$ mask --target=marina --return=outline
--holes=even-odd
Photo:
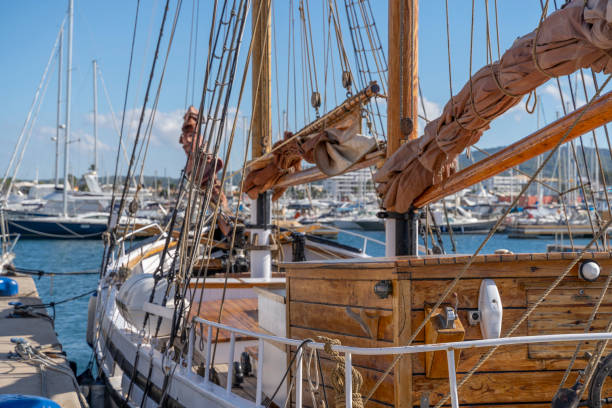
[[[612,253],[609,242],[612,225],[612,146],[607,128],[612,119],[612,0],[541,1],[521,7],[499,2],[420,2],[416,0],[232,0],[92,3],[64,0],[66,7],[46,3],[30,9],[33,35],[23,33],[24,4],[6,4],[2,18],[14,42],[0,42],[7,55],[21,49],[25,58],[15,58],[14,85],[1,65],[0,80],[9,91],[0,122],[7,148],[0,151],[4,171],[0,185],[0,408],[249,407],[440,408],[444,407],[599,408],[612,404]],[[38,79],[21,61],[42,70],[32,95],[25,84]],[[44,102],[48,89],[58,92],[51,104]]]

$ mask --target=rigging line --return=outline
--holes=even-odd
[[[291,44],[292,34],[292,23],[293,19],[291,17],[289,20],[289,30],[287,38],[287,83],[285,112],[286,116],[284,126],[284,130],[288,130],[290,128],[289,121],[289,107],[291,83],[291,62],[292,48]],[[292,13],[293,7],[293,0],[289,0],[289,13]]]
[[[228,63],[226,67],[226,75],[228,68],[230,77],[229,81],[230,88],[226,90],[225,100],[222,106],[222,110],[220,119],[221,121],[218,130],[213,153],[213,162],[217,161],[221,141],[224,139],[225,121],[228,112],[229,100],[235,76],[238,55],[237,48],[242,41],[243,29],[245,18],[240,19],[240,29],[237,35],[237,23],[234,27],[231,43],[236,51],[233,56],[228,56]],[[206,201],[203,214],[210,206],[212,199],[212,191],[215,181],[212,177],[207,187]],[[213,215],[212,225],[215,226],[216,221],[216,217],[221,208],[221,194],[217,196],[216,209]],[[195,255],[199,242],[194,247],[190,260],[188,273],[191,274],[195,260]],[[196,236],[200,237],[202,233],[203,223],[200,223]],[[225,166],[222,175],[221,187],[225,182],[225,177],[227,170]],[[212,240],[212,235],[214,232],[214,228],[209,229],[209,240]],[[238,8],[243,9],[242,1]],[[216,117],[218,113],[218,107],[215,113]],[[218,103],[221,104],[221,95]],[[229,161],[229,157],[227,157],[226,163]],[[236,112],[236,119],[238,116],[238,112]],[[209,250],[212,251],[212,245]],[[188,266],[185,262],[185,268]],[[201,180],[198,182],[201,184]]]
[[[294,125],[296,128],[298,124],[297,109],[297,78],[296,55],[296,51],[295,38],[296,34],[295,21],[295,10],[291,10],[291,16],[292,34],[292,48],[293,70],[293,101],[294,121]],[[293,0],[290,1],[293,3]]]
[[[196,25],[194,47],[193,70],[193,75],[194,85],[192,88],[191,100],[193,104],[195,94],[195,80],[197,72],[197,57],[198,49],[199,27],[199,20],[200,0],[197,0],[196,17],[195,22],[196,20]],[[211,27],[211,33],[214,28],[214,18]],[[214,13],[216,10],[217,0],[215,1]],[[215,15],[213,12],[213,18]]]
[[[127,122],[126,140],[133,133],[134,127],[138,113],[140,95],[145,75],[144,74],[145,70],[147,67],[147,59],[150,49],[153,30],[153,26],[155,14],[151,13],[148,24],[147,37],[138,78],[138,82],[133,97],[133,107],[129,113],[129,119]],[[155,0],[152,9],[157,9],[157,0]],[[134,184],[134,188],[136,188],[138,184]]]
[[[111,118],[114,129],[118,136],[120,136],[120,132],[113,106],[112,105],[108,90],[103,76],[101,70],[100,66],[98,64],[100,78],[103,88],[107,103],[109,107],[111,114]],[[120,148],[123,154],[124,159],[127,165],[128,161],[127,151],[124,144],[122,140],[120,140],[119,148]],[[134,179],[132,184],[136,184]]]
[[[35,92],[35,95],[27,115],[16,144],[12,155],[2,180],[2,184],[0,184],[0,191],[4,188],[9,172],[12,167],[18,151],[33,114],[35,108],[37,104],[51,64],[54,57],[56,55],[60,39],[64,29],[66,17],[64,17],[54,43],[53,47],[42,75],[41,79]],[[10,187],[6,193],[5,199],[8,199],[8,195],[10,192]]]
[[[382,45],[379,43],[375,43],[374,39],[374,35],[370,27],[375,26],[374,21],[369,19],[364,4],[367,1],[369,5],[369,0],[367,0],[358,2],[359,7],[370,46],[371,52],[377,71],[379,74],[380,83],[387,83],[387,78],[385,75],[387,69],[379,59],[378,51],[382,51]],[[413,8],[410,12],[411,20],[412,20],[411,24],[414,25],[414,11]],[[413,42],[414,44],[413,38],[411,38],[411,54],[414,54],[412,47]],[[414,2],[412,2],[410,7],[414,7]],[[414,32],[411,32],[411,37],[414,37]],[[410,58],[414,58],[414,55],[410,55]]]
[[[600,152],[596,136],[593,130],[593,138],[596,150],[597,158],[603,184],[607,207],[608,207],[608,214],[612,219],[612,210],[610,207],[610,200],[608,195],[608,191],[606,179],[602,161],[600,156]],[[584,94],[586,99],[588,99],[588,95],[584,78],[583,70],[581,68],[580,72],[581,72],[583,87]],[[607,140],[609,141],[609,139],[606,125],[604,125],[604,128]],[[595,90],[597,90],[597,86],[595,86]],[[594,85],[596,84],[594,80]],[[609,152],[612,154],[612,151]]]
[[[608,149],[610,155],[610,159],[612,159],[612,144],[610,140],[607,124],[606,123],[603,127],[605,132]],[[598,85],[596,76],[594,71],[591,67],[591,74],[593,81],[595,91],[599,90],[598,89]]]
[[[592,219],[590,211],[588,209],[588,197],[582,180],[582,176],[578,159],[575,148],[573,139],[570,143],[571,151],[575,165],[578,177],[577,181],[585,201],[585,203],[587,210],[587,214],[593,235],[595,232],[595,226]],[[564,114],[568,114],[565,105],[563,108]],[[558,82],[559,91],[561,95],[562,93],[559,81]],[[574,110],[575,108],[575,101],[572,94],[572,100],[574,104]],[[568,228],[570,228],[570,222],[568,219],[567,222]],[[595,243],[598,250],[599,250],[599,243]],[[570,91],[571,89],[571,80],[570,82]],[[569,82],[569,75],[568,80]]]
[[[272,14],[272,19],[273,39],[272,39],[274,51],[274,60],[276,95],[276,105],[277,121],[278,133],[277,135],[279,139],[283,139],[283,134],[281,122],[280,107],[279,79],[278,70],[278,53],[277,48],[278,39],[277,35],[276,26],[275,7],[271,4]]]
[[[166,0],[165,6],[154,56],[151,70],[146,90],[142,109],[131,155],[120,203],[118,214],[119,218],[124,211],[127,193],[129,189],[129,179],[133,168],[136,151],[138,144],[143,123],[150,91],[153,79],[161,42],[168,12],[170,0]],[[122,406],[124,407],[133,387],[137,364],[139,357],[139,351],[141,343],[139,343],[139,347],[136,353],[134,368],[128,389],[127,398]],[[144,323],[146,326],[147,315],[145,315]],[[109,218],[109,224],[111,221],[112,217]]]
[[[223,4],[221,11],[221,24],[216,25],[216,19],[219,1],[215,0],[209,37],[209,44],[202,92],[196,125],[196,130],[195,134],[196,138],[195,142],[199,147],[202,136],[202,123],[204,112],[206,107],[205,96],[208,90],[208,83],[216,56],[215,52],[224,25],[222,20],[227,8],[227,0]],[[189,187],[186,211],[188,221],[193,214],[194,191],[196,181],[192,180],[193,175],[189,175]],[[200,148],[195,148],[196,145],[192,145],[192,149],[189,153],[186,165],[187,166],[190,160],[194,162],[194,168],[198,169],[202,158],[200,153]],[[207,112],[205,133],[207,131],[209,122],[211,118],[212,100]],[[220,86],[218,72],[212,91],[214,96],[217,90]],[[180,242],[185,246],[185,226],[183,225],[181,229],[181,235]],[[227,34],[222,44],[223,48],[220,58],[222,58],[227,47]],[[196,176],[200,182],[201,177]],[[225,26],[229,31],[229,25]]]
[[[140,0],[137,0],[137,4],[133,31],[132,40],[128,70],[126,89],[125,91],[122,117],[120,130],[119,133],[119,145],[121,146],[123,142],[123,134],[127,104],[130,83],[134,51],[140,6]],[[110,210],[111,214],[107,229],[111,228],[116,197],[116,190],[118,178],[118,172],[120,153],[120,149],[118,147],[115,162],[115,167],[114,171]],[[100,271],[101,278],[106,272],[110,255],[113,249],[114,244],[111,240],[105,244]],[[120,212],[117,216],[120,217]]]
[[[517,204],[522,196],[537,178],[546,165],[576,126],[606,85],[611,81],[612,75],[609,75],[599,92],[596,92],[592,98],[587,103],[584,108],[576,117],[572,124],[566,130],[564,134],[550,151],[528,181],[524,184],[519,193],[503,213],[489,232],[485,238],[458,273],[453,280],[447,287],[429,313],[425,315],[423,320],[409,338],[406,345],[410,345],[425,326],[435,311],[444,301],[456,286],[463,276],[473,263],[476,257],[481,251],[494,234],[510,212]],[[391,364],[375,384],[364,401],[364,405],[370,400],[375,391],[389,374],[393,368],[403,356],[399,355],[393,359]],[[612,222],[612,218],[607,224],[606,229]],[[465,382],[462,377],[461,384]]]
[[[593,185],[586,156],[584,145],[583,137],[579,136],[581,151],[585,169],[585,173],[590,187],[588,190],[589,191],[594,208],[595,219],[597,223],[601,226],[602,221],[600,216],[596,209],[596,205],[597,203],[593,191]],[[568,76],[567,78],[570,85],[570,93],[572,100],[573,107],[576,109],[577,105],[575,100],[577,91],[577,89],[572,91],[570,77]],[[588,201],[585,195],[585,204],[587,212],[590,216]],[[577,77],[574,80],[576,88],[578,84]],[[605,237],[602,241],[603,245],[605,249]],[[580,177],[581,185],[583,184],[582,177]],[[593,129],[592,133],[595,138],[595,133]],[[578,163],[576,167],[579,167]]]
[[[606,222],[606,223],[603,229],[599,230],[594,236],[592,240],[580,251],[578,256],[566,267],[563,273],[557,277],[553,283],[549,286],[541,297],[527,309],[518,321],[517,320],[504,336],[506,338],[512,335],[525,321],[531,314],[561,282],[585,255],[594,243],[598,241],[602,235],[612,223],[612,218]],[[462,378],[457,384],[457,390],[461,388],[472,376],[494,353],[500,346],[497,345],[490,348],[479,360]],[[439,408],[450,398],[450,394],[446,394],[443,398],[440,399],[434,408]]]
[[[612,274],[609,274],[601,290],[600,296],[597,300],[596,304],[593,308],[588,320],[584,328],[584,333],[590,333],[593,322],[602,304],[605,297],[607,291],[612,283]],[[577,344],[573,354],[567,367],[565,371],[562,379],[556,392],[558,392],[561,388],[566,382],[571,372],[572,367],[575,363],[577,357],[584,342],[582,341]]]
[[[142,107],[131,156],[123,191],[118,214],[122,214],[125,207],[125,203],[128,189],[129,189],[129,177],[131,176],[135,158],[136,149],[140,140],[142,127],[146,113],[146,108],[148,101],[159,54],[159,50],[168,12],[170,0],[166,0],[166,3],[161,24],[151,70],[144,98],[143,107]]]
[[[230,244],[230,254],[233,250],[235,245],[237,226],[238,214],[244,189],[246,167],[243,166],[242,171],[240,188],[235,213],[235,221]],[[228,263],[226,267],[221,301],[218,318],[218,322],[220,322],[226,295],[230,266]],[[248,150],[252,137],[252,126],[254,118],[252,115],[247,139],[247,143],[245,147],[244,163],[246,163],[248,156]],[[261,77],[262,70],[260,65],[258,72],[257,84],[254,99],[256,99],[260,91],[263,87]],[[245,68],[240,91],[240,103],[246,82],[248,63]],[[212,359],[212,365],[214,362],[216,353],[219,330],[216,330],[215,343]],[[231,142],[233,142],[238,115],[236,113],[233,126]],[[254,38],[252,38],[249,49],[247,60],[250,61],[250,57],[252,52]],[[259,6],[258,13],[256,27],[261,17],[262,6]],[[260,59],[260,64],[263,64],[263,53],[267,49],[262,46],[262,56]],[[270,11],[270,4],[271,0],[268,0],[267,10]],[[216,212],[213,219],[213,227],[216,222]],[[224,181],[226,175],[225,170],[221,177]],[[210,257],[207,258],[207,268],[209,261]],[[263,16],[267,19],[269,16]],[[227,152],[231,151],[230,147]]]
[[[211,28],[209,39],[209,55],[207,59],[207,63],[198,118],[198,122],[196,126],[198,139],[200,136],[202,113],[205,108],[205,95],[209,90],[207,85],[209,76],[211,71],[215,52],[220,34],[223,25],[219,25],[216,29],[216,32]],[[187,200],[186,220],[189,220],[192,215],[193,190],[197,182],[201,182],[201,177],[190,183],[189,196]],[[186,252],[185,221],[184,219],[179,240],[181,244],[178,254]],[[189,160],[193,159],[198,162],[194,166],[199,166],[200,155],[195,153],[192,149],[190,153],[190,158],[186,163],[187,167]],[[195,238],[199,239],[201,235],[201,219],[199,215],[197,222],[198,232]],[[218,2],[215,2],[215,10],[213,14],[213,22],[210,26],[215,28],[216,14],[217,14]],[[227,1],[225,1],[221,11],[221,20],[227,7]],[[219,81],[215,80],[216,84],[212,91],[216,93]],[[206,192],[206,200],[208,200],[208,193],[211,186],[209,185]],[[223,48],[227,48],[227,44],[225,41],[222,45]],[[201,198],[199,204],[201,209],[203,198]],[[207,117],[208,121],[210,117],[210,112]],[[202,210],[200,214],[206,213]]]
[[[141,162],[141,168],[139,176],[140,181],[143,177],[144,167],[150,143],[153,126],[155,119],[159,102],[162,86],[165,76],[167,65],[173,42],[176,28],[180,14],[182,4],[182,0],[178,0],[177,3],[174,20],[169,39],[166,53],[158,84],[153,106],[149,115],[149,123],[147,126],[148,134],[145,130],[146,140],[143,156]],[[137,199],[136,194],[134,199]],[[141,152],[142,150],[142,145],[141,146]]]
[[[211,198],[211,194],[214,181],[211,179],[207,187],[207,191],[205,200],[206,202],[206,208],[200,214],[204,214],[210,203]],[[200,218],[198,221],[198,227],[196,235],[197,245],[199,245],[200,240],[202,233],[203,223]],[[210,227],[209,234],[209,242],[212,242],[212,235],[214,232],[217,211],[213,216],[213,222]],[[191,273],[195,259],[195,251],[192,251],[190,262],[189,276]],[[244,24],[246,14],[250,6],[251,5],[245,5],[245,10],[241,22],[241,30]],[[203,293],[200,293],[200,300],[198,304],[198,315],[200,311]],[[235,61],[232,66],[232,84],[235,71],[236,65]],[[208,247],[207,264],[210,258],[210,254],[212,250],[212,245],[209,249]],[[236,51],[234,57],[234,62],[236,59],[238,54],[237,47],[233,47]],[[207,274],[207,269],[205,269],[204,276],[204,282]],[[232,153],[230,148],[227,152],[228,155]],[[224,109],[223,114],[226,115],[228,111]],[[195,295],[195,291],[192,294],[192,302]],[[196,286],[199,281],[199,276],[196,280]],[[241,31],[240,38],[240,43],[242,38],[242,31]],[[201,199],[200,208],[204,199],[204,198]],[[236,119],[239,115],[238,111],[236,113]],[[236,26],[233,31],[236,32]],[[217,151],[218,153],[218,148],[216,145]],[[217,199],[220,200],[221,196]],[[221,203],[218,200],[217,203]],[[219,208],[218,204],[216,208]],[[242,4],[240,7],[243,8]],[[229,100],[225,103],[227,104]],[[223,183],[225,180],[223,178]],[[245,73],[246,76],[246,70]],[[216,161],[216,155],[215,158]]]
[[[31,119],[28,132],[23,142],[19,157],[15,165],[14,169],[13,174],[9,182],[6,197],[8,201],[8,196],[15,180],[17,178],[22,161],[26,151],[39,115],[40,109],[44,100],[48,86],[50,82],[50,77],[48,77],[43,87],[34,115]]]
[[[192,13],[190,33],[189,42],[189,48],[187,70],[187,74],[185,96],[184,109],[186,110],[188,106],[188,100],[190,84],[191,65],[192,53],[193,49],[192,45],[194,30],[195,8],[196,4],[196,0],[192,0]],[[194,76],[195,78],[195,73]]]

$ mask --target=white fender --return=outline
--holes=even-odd
[[[489,279],[484,279],[481,284],[480,289],[478,303],[481,318],[480,323],[481,332],[484,339],[499,338],[501,333],[503,312],[503,308],[498,288],[493,280]]]
[[[86,340],[89,346],[93,347],[94,335],[95,314],[96,310],[97,292],[94,292],[90,297],[88,303],[88,318],[86,332]]]
[[[161,306],[162,301],[167,288],[168,283],[166,279],[162,279],[155,285],[155,279],[152,274],[132,274],[123,284],[116,297],[116,303],[121,314],[137,331],[144,329],[148,336],[152,336],[156,333],[157,318],[153,315],[148,316],[146,328],[144,322],[146,313],[156,312],[151,308],[159,304],[159,308],[167,309],[168,313],[162,313],[162,317],[161,325],[157,333],[159,337],[168,336],[171,330],[172,319],[166,316],[172,316],[174,312],[174,287],[170,288],[168,299],[166,306]],[[149,303],[151,292],[155,286],[155,294],[153,301],[153,306]]]

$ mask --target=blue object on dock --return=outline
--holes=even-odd
[[[18,283],[14,280],[10,278],[2,277],[0,277],[0,296],[14,296],[18,294]]]
[[[61,408],[61,406],[55,402],[51,400],[44,398],[36,396],[16,394],[5,394],[0,396],[0,408]]]

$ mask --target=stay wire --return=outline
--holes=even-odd
[[[512,209],[542,171],[557,150],[566,140],[568,136],[588,110],[592,103],[599,95],[601,91],[612,79],[612,75],[609,75],[599,92],[594,95],[588,102],[583,110],[579,113],[574,121],[566,130],[564,134],[550,151],[541,164],[511,203],[504,212],[498,219],[485,238],[458,273],[450,284],[446,288],[436,303],[428,314],[426,314],[423,320],[409,338],[406,345],[410,345],[422,330],[435,311],[444,301],[456,286],[473,263],[476,257],[481,251],[497,230]],[[403,356],[399,355],[394,358],[392,362],[372,388],[364,400],[364,406]],[[441,399],[436,407],[438,408],[448,399],[448,395],[445,399]],[[458,385],[458,388],[468,380],[465,376]],[[612,218],[607,225],[609,226],[612,222]]]

